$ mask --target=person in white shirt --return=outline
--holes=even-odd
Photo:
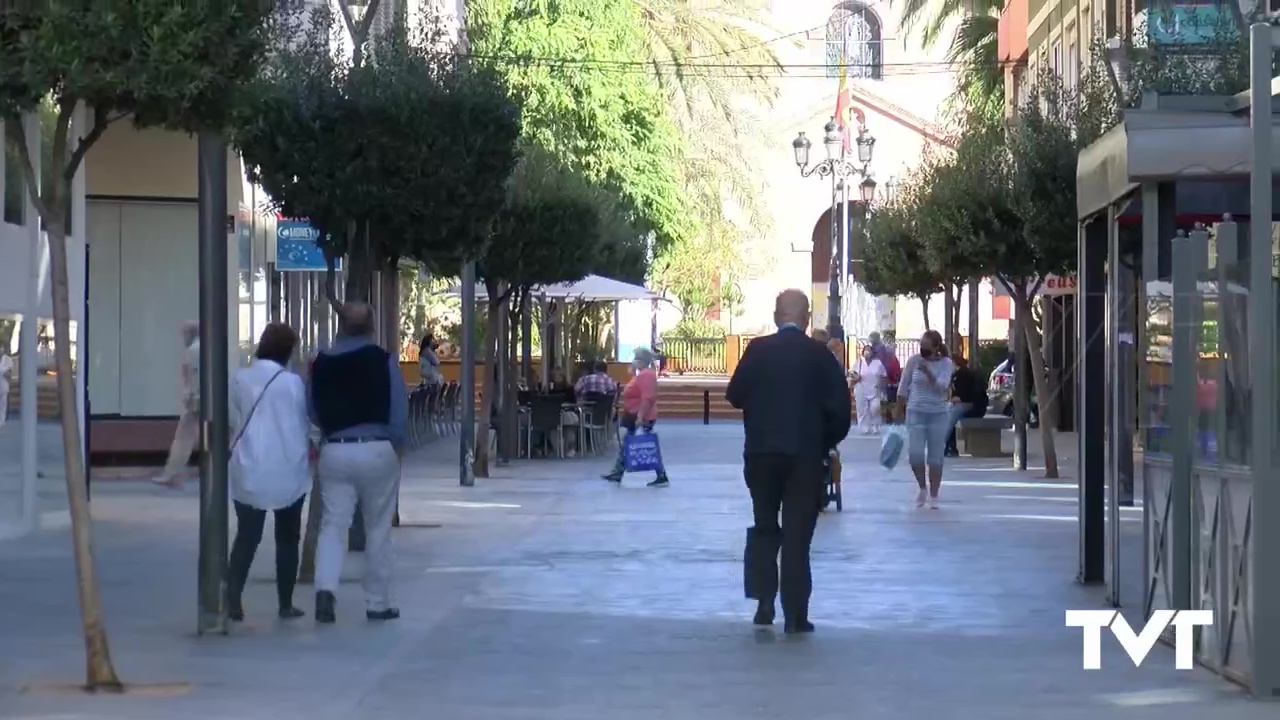
[[[886,373],[884,366],[871,345],[865,345],[852,374],[854,385],[854,392],[859,429],[865,435],[877,434],[880,430],[881,418],[881,395]]]
[[[0,429],[6,423],[9,404],[9,395],[14,367],[13,360],[7,352],[0,351]]]
[[[303,508],[306,494],[311,485],[310,457],[311,451],[307,393],[303,379],[286,369],[299,340],[290,326],[273,322],[264,329],[252,363],[234,374],[229,391],[233,436],[230,467],[231,492],[237,519],[237,532],[230,552],[227,602],[229,617],[234,621],[244,620],[242,596],[252,562],[263,533],[267,511],[274,513],[275,558],[279,619],[297,619],[305,614],[292,603],[298,570]]]
[[[182,409],[165,467],[161,475],[154,480],[157,484],[176,489],[182,488],[187,465],[199,442],[200,424],[200,358],[199,325],[193,321],[186,321],[179,326],[184,348],[180,373],[180,392]]]

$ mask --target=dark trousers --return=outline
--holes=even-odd
[[[750,563],[755,595],[760,602],[771,604],[781,588],[782,611],[788,620],[807,620],[812,584],[809,553],[819,511],[824,478],[823,457],[806,458],[779,454],[746,454],[744,458],[744,475],[752,500],[756,551]],[[777,572],[779,548],[781,552],[781,573]]]
[[[290,506],[274,510],[274,531],[276,551],[276,572],[279,609],[292,608],[292,597],[298,574],[302,516],[305,495]],[[238,502],[233,503],[237,518],[237,533],[230,553],[228,586],[231,608],[238,608],[254,557],[262,538],[267,511]]]
[[[971,404],[964,404],[964,410],[957,418],[957,420],[965,418],[977,418],[984,417],[988,408],[985,403]],[[949,434],[945,449],[946,453],[951,454],[958,454],[958,449],[956,435],[956,426],[953,425]]]

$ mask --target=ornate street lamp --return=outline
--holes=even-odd
[[[823,178],[831,177],[832,183],[831,230],[831,271],[829,281],[828,331],[833,338],[845,339],[841,319],[841,283],[847,272],[849,241],[849,192],[852,186],[846,179],[862,175],[863,181],[858,187],[864,209],[868,207],[874,198],[876,183],[868,176],[868,167],[872,157],[875,139],[863,129],[855,140],[856,153],[853,158],[846,157],[845,138],[833,117],[824,125],[823,146],[826,158],[810,166],[812,143],[802,131],[792,143],[795,162],[803,178],[816,174]]]
[[[877,183],[870,177],[866,177],[859,186],[860,194],[861,199],[864,205],[869,206],[874,200]]]

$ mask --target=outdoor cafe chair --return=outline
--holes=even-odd
[[[562,414],[562,399],[558,396],[537,396],[530,399],[529,416],[526,428],[526,445],[532,457],[533,439],[535,433],[540,434],[543,443],[547,442],[553,432],[558,436],[557,441],[552,444],[560,458],[564,458],[564,446]]]
[[[613,393],[587,395],[584,399],[581,428],[583,428],[586,445],[585,449],[596,454],[602,454],[608,444],[609,431],[614,415],[615,397]]]

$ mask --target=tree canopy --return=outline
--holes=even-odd
[[[666,113],[666,104],[646,69],[635,64],[645,51],[635,5],[627,0],[571,0],[520,2],[513,0],[476,0],[468,8],[471,61],[500,73],[521,101],[524,138],[582,172],[592,182],[615,185],[643,222],[653,230],[660,246],[675,242],[696,231],[690,224],[677,169],[683,143]]]
[[[505,183],[518,160],[519,111],[500,79],[485,69],[459,64],[454,54],[409,26],[395,26],[372,41],[372,60],[356,66],[334,50],[331,41],[338,24],[334,13],[322,8],[303,21],[293,45],[273,56],[247,90],[232,135],[249,169],[250,179],[261,184],[286,215],[308,218],[326,239],[326,252],[334,257],[348,251],[359,234],[369,232],[372,256],[379,262],[405,256],[443,272],[455,272],[461,260],[480,257],[488,241],[491,224],[506,201]]]
[[[868,292],[878,295],[914,297],[927,304],[929,298],[943,289],[943,283],[940,275],[932,271],[924,259],[924,248],[914,221],[915,209],[907,202],[898,202],[877,208],[868,216],[867,237],[863,261],[863,282]]]

